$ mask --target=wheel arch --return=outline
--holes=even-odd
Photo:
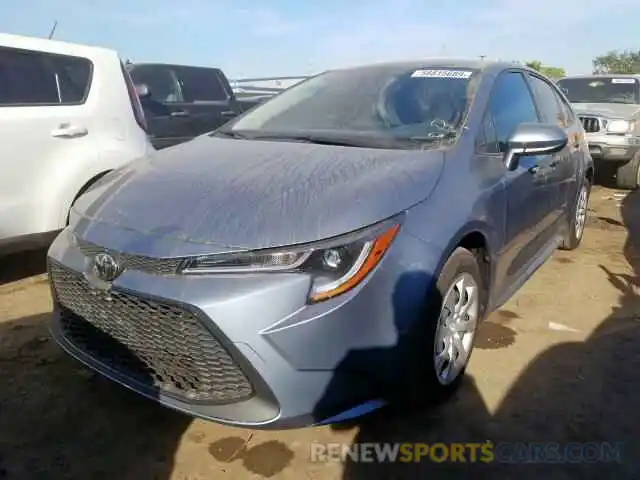
[[[461,229],[453,238],[445,250],[440,260],[436,274],[433,278],[438,279],[445,264],[449,258],[457,248],[463,248],[470,251],[476,258],[481,272],[485,293],[482,306],[484,315],[488,306],[491,295],[492,286],[494,275],[496,248],[494,238],[487,226],[478,223],[469,225]]]
[[[68,223],[70,211],[72,207],[78,198],[83,194],[94,184],[100,179],[113,170],[109,169],[95,174],[88,180],[78,189],[77,188],[74,196],[67,201],[65,205],[62,213],[63,217],[64,225],[67,225]]]

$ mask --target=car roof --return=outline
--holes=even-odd
[[[640,74],[581,74],[575,75],[566,76],[559,80],[569,79],[590,78],[631,78],[640,79]]]
[[[86,56],[93,56],[106,54],[110,56],[118,56],[115,50],[102,47],[52,40],[44,38],[2,33],[0,33],[0,46],[19,49],[37,51],[58,54],[66,54]]]
[[[187,68],[193,68],[210,70],[214,70],[220,72],[221,68],[199,65],[194,65],[182,64],[159,62],[134,62],[127,64],[128,68],[143,66],[169,67],[176,68],[174,67]]]

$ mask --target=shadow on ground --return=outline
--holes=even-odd
[[[417,414],[401,414],[390,411],[382,411],[367,418],[359,427],[354,443],[381,442],[482,442],[490,440],[496,444],[500,442],[609,442],[622,444],[620,463],[564,464],[469,464],[433,463],[427,460],[419,463],[368,463],[347,461],[343,476],[344,480],[442,478],[486,478],[640,478],[640,388],[638,372],[640,368],[640,299],[633,287],[640,285],[640,191],[627,195],[622,205],[622,217],[629,234],[624,250],[625,258],[634,270],[632,275],[611,271],[607,265],[601,265],[620,294],[619,303],[586,342],[561,344],[550,348],[535,359],[513,385],[495,413],[488,411],[472,379],[468,378],[456,398],[435,409]],[[558,305],[563,304],[559,294]]]
[[[190,422],[190,418],[161,407],[97,376],[66,355],[55,345],[48,332],[49,313],[0,324],[0,479],[67,478],[80,479],[170,479],[177,445]]]
[[[46,269],[46,257],[47,249],[40,249],[38,250],[28,251],[0,257],[0,286],[16,281],[25,279],[32,276],[45,273]]]

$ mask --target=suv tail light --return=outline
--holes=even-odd
[[[121,70],[126,84],[129,97],[133,110],[136,121],[141,128],[147,133],[147,125],[142,106],[133,82],[128,72],[123,64],[121,62]]]

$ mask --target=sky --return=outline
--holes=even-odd
[[[0,17],[0,32],[46,37],[57,19],[55,39],[114,48],[123,59],[151,62],[156,61],[221,67],[230,78],[309,75],[326,69],[391,60],[411,60],[436,56],[500,58],[506,60],[539,60],[548,65],[564,67],[569,74],[590,73],[592,58],[613,49],[640,49],[640,0],[462,0],[443,2],[424,0],[261,0],[228,1],[214,0],[20,0],[5,2]]]

